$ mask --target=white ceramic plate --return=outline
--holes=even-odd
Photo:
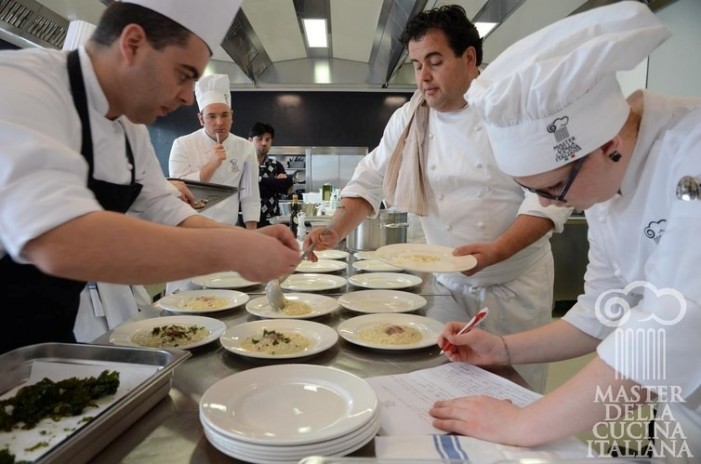
[[[340,336],[350,342],[364,347],[387,350],[408,350],[429,347],[436,344],[438,335],[443,331],[444,323],[422,316],[407,314],[368,314],[348,319],[340,324],[337,329]],[[383,344],[370,342],[360,338],[359,333],[375,325],[386,323],[413,327],[421,333],[422,337],[418,342],[409,344]]]
[[[200,416],[212,429],[243,442],[277,445],[298,445],[321,442],[345,435],[361,427],[371,420],[378,407],[377,397],[372,387],[364,380],[352,374],[330,367],[301,364],[286,364],[250,369],[230,376],[216,383],[205,392],[200,402]]]
[[[295,274],[291,275],[282,283],[281,287],[286,290],[302,292],[315,291],[321,291],[341,288],[347,284],[347,280],[341,276],[312,273],[313,274]]]
[[[166,296],[157,301],[155,305],[170,312],[183,313],[207,313],[221,311],[241,306],[249,301],[250,297],[246,294],[238,291],[229,290],[206,289],[208,290],[193,290],[183,291]],[[187,305],[198,299],[208,298],[210,297],[217,298],[222,300],[221,304],[216,306],[204,309],[196,309],[188,308]]]
[[[121,346],[138,347],[142,347],[131,340],[137,332],[146,331],[150,331],[156,327],[176,324],[186,326],[194,325],[203,327],[210,333],[205,339],[192,343],[181,345],[173,349],[188,349],[207,344],[220,338],[226,330],[226,324],[216,319],[200,316],[170,316],[151,318],[123,324],[115,328],[110,335],[110,343]]]
[[[228,350],[243,356],[266,359],[288,359],[309,356],[319,353],[333,346],[338,340],[337,333],[331,328],[323,324],[301,320],[277,319],[269,319],[241,324],[227,329],[220,339],[221,344]],[[303,350],[295,353],[277,355],[248,351],[242,345],[247,338],[262,333],[264,329],[269,331],[288,332],[295,333],[305,337],[310,341],[310,346]]]
[[[396,289],[412,287],[422,283],[422,279],[418,276],[410,274],[379,272],[356,274],[348,278],[348,282],[355,286],[373,289]]]
[[[192,283],[201,287],[221,289],[233,289],[251,287],[259,284],[259,282],[253,282],[243,278],[239,273],[231,271],[233,272],[220,272],[196,277],[192,279]]]
[[[423,307],[427,304],[427,300],[422,296],[407,292],[392,290],[362,290],[348,293],[338,298],[338,302],[344,307],[353,311],[370,314],[375,313],[398,313],[414,311]]]
[[[347,258],[350,255],[347,251],[331,249],[330,250],[316,251],[314,252],[319,259],[343,260]]]
[[[363,260],[355,261],[352,265],[354,269],[361,271],[372,272],[400,272],[404,270],[399,267],[391,265],[377,259],[365,259]]]
[[[461,256],[452,256],[453,248],[444,246],[427,244],[408,243],[388,245],[380,248],[376,252],[377,258],[389,264],[413,271],[428,272],[459,272],[468,270],[473,268],[477,265],[477,261],[475,257],[471,255]]]
[[[295,268],[295,272],[308,272],[327,273],[340,271],[347,269],[347,264],[345,261],[320,259],[316,263],[308,260],[304,260]]]
[[[376,255],[376,251],[359,251],[354,254],[354,258],[358,260],[371,259],[377,259]]]
[[[308,304],[312,309],[311,313],[300,315],[288,315],[272,308],[267,296],[254,299],[248,302],[245,309],[250,313],[259,317],[275,319],[307,319],[317,317],[331,313],[339,308],[339,303],[336,299],[327,296],[305,293],[285,293],[285,298],[290,301],[297,301]]]

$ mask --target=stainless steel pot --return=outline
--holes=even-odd
[[[346,238],[346,247],[351,251],[372,251],[382,246],[397,243],[406,243],[407,239],[408,219],[407,213],[403,212],[397,212],[381,211],[376,218],[367,218],[352,231]]]

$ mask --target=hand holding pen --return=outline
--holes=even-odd
[[[468,332],[479,324],[482,320],[486,318],[489,310],[486,307],[481,310],[458,332],[454,335],[460,335]],[[453,347],[453,345],[447,341],[440,353],[441,354]]]

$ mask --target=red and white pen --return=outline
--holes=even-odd
[[[476,314],[456,335],[460,335],[466,333],[478,325],[482,320],[486,318],[489,310],[485,307]],[[445,347],[445,348],[441,350],[440,354],[442,354],[453,345],[448,342]]]

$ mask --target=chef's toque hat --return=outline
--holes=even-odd
[[[123,2],[136,4],[152,10],[165,16],[185,27],[204,41],[213,53],[221,43],[236,14],[240,7],[243,0],[208,0],[204,2],[193,0],[122,0]]]
[[[508,48],[490,64],[482,74],[472,82],[465,98],[484,120],[498,167],[511,176],[528,176],[553,170],[590,153],[614,137],[624,125],[630,110],[615,76],[616,71],[632,69],[672,34],[646,6],[636,1],[624,1],[568,17],[530,35]]]
[[[200,112],[207,106],[214,103],[224,103],[230,107],[230,83],[228,75],[222,74],[210,74],[204,76],[196,83],[195,92],[197,102]]]

